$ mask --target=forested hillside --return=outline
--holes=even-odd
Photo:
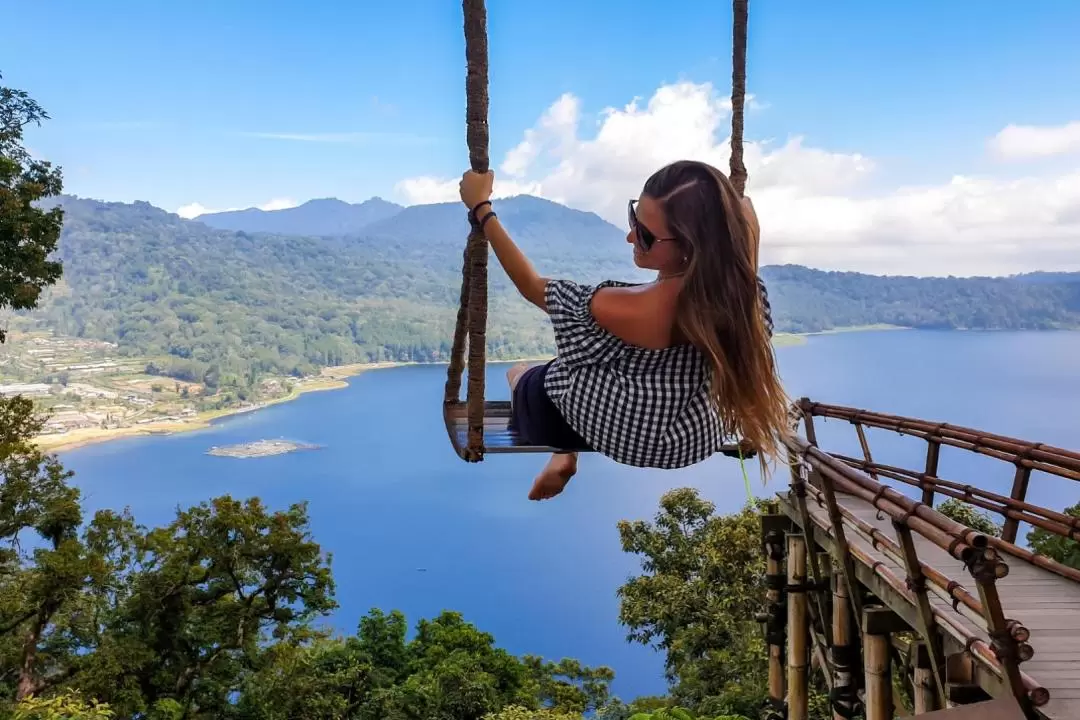
[[[323,236],[328,235],[340,235],[360,231],[364,226],[391,216],[402,210],[402,206],[375,197],[362,203],[352,204],[333,198],[315,199],[293,208],[269,211],[253,208],[200,215],[197,220],[213,228],[237,231]]]
[[[115,341],[124,355],[160,357],[158,370],[181,379],[200,379],[211,367],[243,384],[263,372],[305,374],[320,366],[372,360],[442,360],[447,356],[459,291],[461,255],[467,227],[464,210],[456,202],[399,209],[349,234],[327,237],[218,230],[198,221],[187,221],[145,203],[121,204],[64,197],[65,223],[59,251],[65,278],[30,320],[61,334]],[[1061,275],[1024,279],[894,278],[785,267],[765,267],[778,332],[809,332],[880,323],[927,328],[1034,329],[1080,326],[1080,285]],[[644,279],[631,264],[624,232],[595,216],[530,196],[500,200],[500,216],[542,273],[592,282],[606,277]],[[544,316],[518,298],[493,258],[489,344],[492,357],[536,356],[551,351],[551,340]]]
[[[1080,326],[1080,273],[1060,273],[1053,279],[1029,280],[1035,276],[1004,278],[946,278],[884,277],[844,272],[823,272],[796,266],[771,266],[763,269],[780,330],[792,332],[808,332],[872,324],[887,324],[913,328],[1002,330],[1074,328]]]

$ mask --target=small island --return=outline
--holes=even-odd
[[[220,457],[247,458],[263,457],[284,454],[297,451],[317,449],[319,446],[286,440],[259,440],[257,441],[227,446],[215,446],[208,450],[207,454]]]

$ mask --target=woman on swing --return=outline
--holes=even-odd
[[[606,281],[594,287],[540,276],[500,224],[491,204],[493,173],[465,172],[460,185],[460,197],[478,222],[501,265],[522,296],[549,314],[556,339],[557,358],[538,366],[518,365],[507,372],[512,394],[512,426],[530,444],[558,448],[534,483],[528,498],[538,501],[559,495],[577,470],[577,451],[597,451],[621,463],[639,467],[676,468],[700,462],[719,450],[725,437],[741,437],[745,446],[758,452],[762,463],[778,452],[778,435],[787,428],[787,400],[777,373],[771,343],[771,321],[757,269],[759,226],[751,204],[740,197],[725,175],[705,163],[681,160],[658,170],[645,184],[639,198],[628,203],[629,235],[636,266],[658,272],[654,282],[636,285]]]

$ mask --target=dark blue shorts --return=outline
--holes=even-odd
[[[544,384],[550,362],[543,365],[531,367],[520,376],[512,397],[512,407],[511,428],[515,430],[526,444],[556,448],[563,452],[592,451],[584,439],[567,423],[559,409],[554,405],[547,393]]]

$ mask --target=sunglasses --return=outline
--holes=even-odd
[[[638,220],[635,209],[637,199],[631,199],[628,204],[628,222],[629,226],[635,233],[636,244],[644,252],[648,252],[656,242],[673,241],[677,239],[673,237],[658,237],[654,234]]]

